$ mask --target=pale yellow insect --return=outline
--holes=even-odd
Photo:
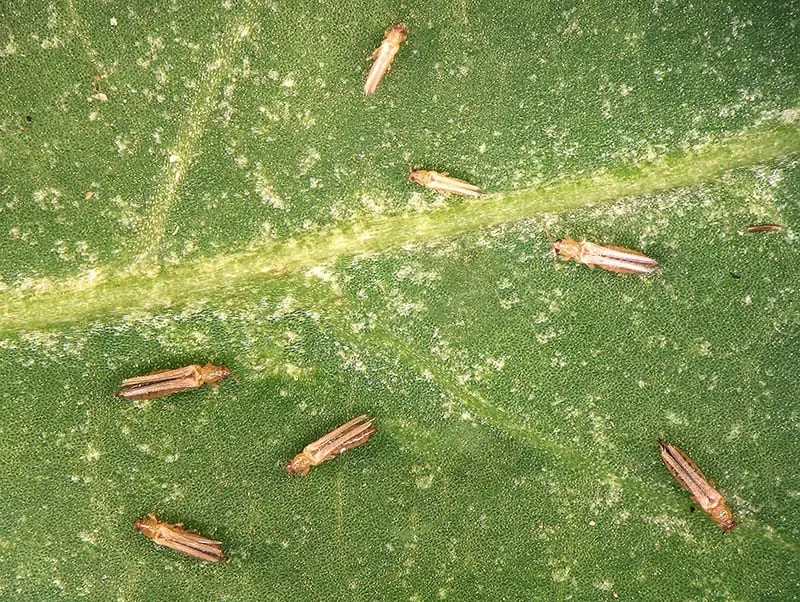
[[[565,238],[551,242],[553,250],[565,261],[572,259],[579,263],[585,264],[591,268],[598,267],[605,270],[623,273],[638,273],[645,274],[654,271],[659,265],[655,260],[637,251],[619,247],[598,245],[584,240],[579,242],[569,238]]]
[[[477,197],[482,193],[479,188],[463,180],[452,177],[447,173],[428,170],[414,170],[409,174],[409,179],[430,189],[449,194],[456,194],[466,196]]]
[[[303,476],[307,474],[311,466],[316,466],[342,453],[347,450],[364,444],[376,430],[372,425],[374,418],[364,414],[353,419],[306,446],[301,453],[297,454],[284,468],[292,475],[299,473]]]
[[[693,461],[679,448],[664,441],[659,440],[661,458],[666,466],[683,488],[690,492],[693,499],[702,509],[710,514],[713,520],[719,524],[724,531],[729,531],[736,525],[729,507],[725,504],[724,497],[715,488],[713,482],[709,481]]]
[[[385,32],[385,37],[381,44],[367,59],[375,61],[370,70],[364,88],[365,95],[369,95],[374,93],[378,84],[384,76],[390,69],[395,56],[399,50],[401,43],[407,38],[407,30],[402,24],[394,26]]]
[[[116,395],[120,397],[132,400],[141,400],[162,397],[170,394],[201,387],[204,383],[216,388],[218,382],[230,376],[232,372],[224,365],[215,365],[208,362],[204,367],[196,364],[181,368],[157,371],[124,380]]]
[[[157,544],[168,547],[189,556],[210,562],[218,562],[226,559],[221,547],[221,542],[200,536],[195,530],[184,529],[182,523],[172,524],[158,521],[155,515],[150,513],[146,518],[136,520],[133,528],[151,539]]]

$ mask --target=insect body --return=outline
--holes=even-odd
[[[137,519],[134,524],[134,529],[153,540],[156,544],[166,546],[191,557],[210,562],[218,562],[226,559],[221,547],[221,542],[202,537],[194,530],[185,530],[182,523],[172,524],[158,521],[155,515],[149,513],[147,518]]]
[[[384,39],[381,44],[367,59],[375,61],[370,70],[364,88],[365,95],[369,95],[375,92],[378,84],[391,67],[391,64],[400,47],[400,44],[407,38],[407,29],[402,25],[396,25],[386,31]]]
[[[414,170],[409,174],[409,179],[430,189],[441,192],[477,197],[481,194],[481,190],[477,187],[463,180],[452,177],[445,173],[427,170]]]
[[[230,370],[225,366],[208,363],[204,366],[195,364],[181,368],[157,371],[140,376],[124,380],[116,394],[120,397],[132,400],[142,400],[162,397],[174,393],[197,388],[206,383],[216,388],[218,382],[230,376]]]
[[[690,492],[693,499],[702,509],[710,514],[713,520],[719,524],[724,531],[730,531],[736,524],[733,519],[731,509],[724,503],[724,497],[715,488],[712,482],[708,480],[694,462],[680,449],[675,446],[660,440],[660,456],[666,466],[683,488]]]
[[[759,224],[747,227],[747,232],[777,231],[783,230],[783,226],[778,224]]]
[[[569,238],[564,238],[551,243],[554,251],[565,261],[572,259],[579,263],[585,264],[591,268],[598,267],[605,270],[623,273],[640,273],[645,274],[654,271],[659,265],[655,260],[637,251],[619,247],[598,245],[584,240],[579,242]]]
[[[316,466],[327,460],[336,456],[351,448],[363,445],[376,430],[372,425],[374,418],[366,415],[362,415],[353,419],[306,446],[301,453],[297,454],[284,468],[293,476],[299,472],[302,476],[307,474],[311,466]]]

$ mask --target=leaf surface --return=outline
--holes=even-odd
[[[6,94],[0,112],[0,390],[2,473],[0,480],[0,593],[23,599],[433,600],[788,599],[800,596],[797,384],[800,156],[797,8],[794,3],[711,5],[543,2],[283,3],[127,3],[55,1],[0,8],[0,81]],[[134,404],[113,397],[124,377],[206,361],[228,364],[239,381]],[[658,437],[680,446],[716,482],[740,524],[727,535],[692,504],[658,459]],[[546,233],[640,250],[664,266],[650,278],[607,273],[553,260]],[[378,433],[366,444],[293,480],[280,467],[308,443],[362,412],[377,416]],[[223,542],[230,563],[208,566],[130,534],[133,521],[149,512]],[[388,27],[402,21],[410,35],[374,96],[363,97],[366,60]],[[410,167],[445,171],[488,192],[476,200],[440,196],[406,182]],[[755,223],[783,223],[782,232],[745,233]]]

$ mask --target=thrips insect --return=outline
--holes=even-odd
[[[566,261],[573,259],[578,263],[585,264],[591,268],[598,267],[605,270],[623,273],[637,273],[646,274],[655,270],[659,265],[655,260],[637,251],[614,246],[604,246],[588,242],[584,240],[579,242],[569,238],[565,238],[550,242],[555,253],[561,256],[562,260]]]
[[[375,92],[378,84],[390,69],[395,56],[399,50],[401,43],[407,38],[407,30],[402,24],[396,25],[385,32],[385,37],[381,44],[367,59],[375,61],[370,70],[364,88],[365,95],[369,95]]]
[[[292,475],[300,474],[306,476],[311,466],[316,466],[342,453],[347,450],[364,444],[376,430],[372,425],[374,418],[364,414],[353,419],[306,446],[301,453],[297,454],[284,468]]]
[[[783,226],[778,224],[760,224],[747,227],[747,232],[752,232],[775,231],[779,231],[783,229]]]
[[[481,194],[481,190],[477,187],[463,180],[452,177],[448,174],[435,171],[425,170],[414,170],[409,174],[409,179],[430,189],[440,192],[476,197]]]
[[[182,523],[172,524],[158,521],[155,515],[149,513],[147,518],[137,519],[134,524],[134,529],[153,540],[156,544],[168,547],[188,556],[211,562],[218,562],[226,559],[221,547],[221,542],[203,537],[194,530],[184,529]]]
[[[725,504],[724,497],[715,488],[713,482],[709,481],[698,467],[681,449],[662,440],[659,440],[661,458],[666,466],[683,488],[690,492],[693,499],[702,509],[710,514],[713,520],[719,524],[724,531],[729,531],[736,525],[729,507]]]
[[[208,363],[204,366],[195,364],[181,368],[157,371],[124,380],[117,392],[117,396],[132,400],[142,400],[162,397],[174,393],[197,388],[205,384],[216,387],[218,382],[230,376],[232,372],[224,365],[216,365]]]

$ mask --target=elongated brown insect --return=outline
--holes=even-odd
[[[555,254],[560,255],[562,260],[566,261],[573,259],[578,263],[584,264],[591,268],[598,267],[605,270],[623,273],[638,273],[645,274],[654,271],[659,265],[655,260],[637,251],[620,247],[599,245],[583,240],[579,242],[569,238],[565,238],[550,242]]]
[[[194,530],[184,529],[182,523],[172,524],[158,521],[155,515],[149,513],[146,518],[137,519],[134,524],[134,529],[153,540],[156,544],[166,546],[186,555],[210,562],[218,562],[226,559],[221,547],[221,542],[203,537]]]
[[[760,224],[747,227],[747,232],[752,232],[775,231],[779,231],[783,229],[783,226],[778,224]]]
[[[230,370],[224,365],[216,365],[208,363],[204,366],[195,364],[181,368],[157,371],[124,380],[117,392],[117,396],[132,400],[142,400],[162,397],[174,393],[197,388],[205,384],[216,387],[218,382],[230,376]]]
[[[392,62],[400,47],[400,44],[407,38],[407,30],[402,24],[394,26],[385,32],[385,37],[381,44],[367,59],[375,61],[370,70],[364,88],[365,95],[369,95],[375,92],[378,84],[391,67]]]
[[[302,476],[307,474],[311,466],[316,466],[350,449],[364,444],[376,430],[372,425],[374,418],[364,414],[353,419],[306,446],[301,453],[297,454],[284,468],[293,476],[299,472]]]
[[[481,194],[481,190],[477,187],[463,180],[452,177],[445,173],[435,171],[423,170],[413,170],[409,176],[409,180],[413,181],[435,191],[476,197]]]
[[[693,499],[702,509],[710,514],[713,520],[719,524],[724,531],[730,531],[736,524],[733,519],[731,509],[724,503],[724,497],[715,488],[713,482],[708,480],[699,468],[681,449],[662,440],[659,440],[661,458],[666,466],[683,488],[690,492]]]

